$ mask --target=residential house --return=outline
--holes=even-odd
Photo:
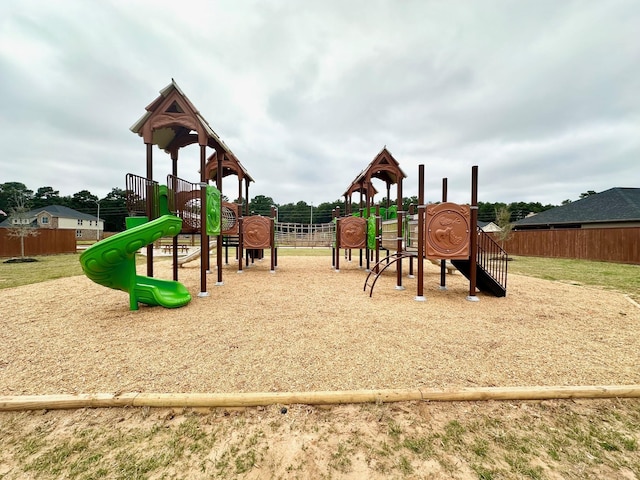
[[[635,227],[640,227],[640,188],[626,188],[616,187],[561,206],[556,207],[524,218],[513,223],[513,230],[550,229],[575,229]]]
[[[59,205],[52,205],[32,210],[26,213],[19,218],[13,218],[9,217],[0,223],[0,227],[8,228],[20,222],[31,225],[38,228],[49,229],[70,229],[75,230],[75,235],[77,239],[95,239],[99,238],[104,229],[104,220],[99,219],[95,216],[79,212],[71,208]]]

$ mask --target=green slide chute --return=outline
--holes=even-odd
[[[176,308],[186,305],[191,299],[191,295],[183,284],[175,281],[158,279],[137,275],[135,257],[137,250],[165,236],[175,236],[181,232],[182,220],[174,215],[164,215],[154,220],[144,223],[107,238],[95,244],[86,250],[80,257],[80,262],[85,275],[94,282],[107,287],[128,292],[130,296],[130,310],[138,310],[138,302],[153,306],[162,306],[168,308]]]

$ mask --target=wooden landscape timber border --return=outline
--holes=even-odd
[[[67,409],[129,407],[179,408],[251,407],[282,404],[329,405],[337,404],[384,403],[414,401],[430,401],[447,402],[500,400],[504,401],[566,399],[573,398],[592,399],[615,398],[640,398],[640,385],[622,385],[620,386],[550,386],[516,387],[483,387],[440,389],[398,389],[341,391],[242,393],[142,393],[137,392],[113,394],[109,393],[13,396],[0,396],[0,411],[14,411]]]

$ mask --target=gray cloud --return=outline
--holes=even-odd
[[[407,174],[403,193],[417,194],[417,164],[426,164],[428,200],[439,200],[441,177],[449,178],[449,197],[463,202],[468,200],[471,165],[480,165],[480,199],[486,201],[535,201],[557,204],[586,190],[600,191],[616,186],[638,186],[640,142],[640,44],[635,39],[640,28],[640,5],[631,0],[571,2],[541,1],[508,2],[366,1],[283,2],[186,1],[181,4],[157,1],[87,3],[75,0],[7,2],[0,7],[0,128],[2,181],[21,181],[32,189],[49,185],[69,195],[85,188],[102,197],[113,187],[123,187],[125,173],[144,173],[144,144],[128,130],[172,77],[256,179],[249,193],[271,196],[277,203],[330,201],[339,198],[352,180],[386,144]],[[195,146],[181,152],[179,174],[189,180],[198,180],[199,154]],[[171,165],[164,152],[154,149],[156,180],[163,180]],[[236,196],[236,182],[226,179],[231,195]]]

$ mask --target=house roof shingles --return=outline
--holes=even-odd
[[[520,220],[514,223],[514,227],[559,225],[570,224],[625,222],[640,221],[640,188],[626,188],[616,187],[558,207],[553,208]]]

